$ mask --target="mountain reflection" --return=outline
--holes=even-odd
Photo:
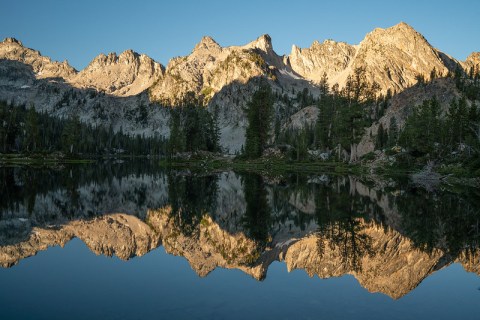
[[[461,262],[466,270],[480,273],[479,250],[480,231],[479,190],[426,192],[401,181],[362,181],[355,177],[330,175],[307,176],[294,174],[278,176],[263,176],[249,172],[228,172],[195,174],[188,171],[160,170],[152,164],[127,162],[65,167],[55,169],[1,168],[0,203],[0,264],[4,267],[11,267],[23,259],[55,245],[62,246],[76,236],[97,254],[116,256],[124,260],[143,255],[161,246],[170,254],[183,256],[201,277],[218,267],[239,269],[259,280],[266,278],[268,266],[275,261],[284,261],[288,270],[303,269],[311,276],[326,278],[352,274],[368,291],[384,293],[397,299],[413,289],[428,275],[453,262]]]

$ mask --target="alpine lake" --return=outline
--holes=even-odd
[[[376,178],[325,172],[302,174],[291,172],[269,174],[250,171],[215,171],[166,168],[149,161],[111,161],[89,164],[65,164],[51,167],[12,166],[0,167],[0,319],[293,319],[480,319],[480,189],[445,185],[430,188],[412,183],[408,177]]]

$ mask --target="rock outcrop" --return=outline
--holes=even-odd
[[[325,73],[332,84],[339,74],[346,70],[354,57],[357,50],[356,46],[350,45],[343,42],[336,42],[332,40],[325,40],[322,44],[317,41],[314,41],[310,48],[302,49],[293,44],[290,55],[286,59],[287,64],[289,64],[294,71],[303,77],[315,81],[320,81],[324,74]]]
[[[378,28],[369,33],[359,44],[354,46],[327,40],[323,43],[314,42],[310,49],[300,49],[294,46],[288,60],[293,70],[308,79],[318,81],[325,72],[328,76],[330,85],[338,84],[340,88],[344,87],[348,77],[353,75],[355,68],[364,68],[367,81],[371,83],[376,82],[383,93],[390,89],[392,93],[401,91],[417,83],[417,76],[422,76],[429,80],[431,72],[434,68],[437,75],[446,75],[451,67],[451,61],[444,61],[443,56],[439,51],[432,47],[424,37],[407,24],[402,22],[392,27],[385,29]]]
[[[97,57],[71,81],[76,87],[85,88],[91,87],[104,92],[117,96],[126,96],[138,94],[146,90],[156,82],[161,80],[163,76],[163,66],[149,57],[143,54],[139,54],[131,50],[126,50],[118,56],[114,52],[107,55],[101,54]]]
[[[395,118],[397,125],[402,129],[408,116],[414,112],[415,108],[422,104],[424,100],[436,98],[439,103],[444,113],[448,109],[450,102],[454,99],[458,99],[461,95],[455,84],[455,81],[451,78],[438,78],[427,84],[419,84],[407,89],[392,97],[386,112],[379,120],[370,127],[366,129],[364,134],[361,140],[356,147],[354,151],[354,158],[359,158],[366,154],[375,150],[375,140],[378,133],[378,129],[380,125],[386,130],[390,129],[391,118]]]
[[[287,132],[293,130],[299,130],[303,129],[307,127],[314,127],[318,117],[319,113],[319,109],[315,106],[310,106],[302,109],[296,113],[291,116],[287,121],[281,128],[282,132]]]
[[[475,74],[479,74],[480,72],[480,52],[472,52],[462,64],[463,67],[466,73],[469,74],[472,72]]]
[[[2,64],[7,62],[6,60],[19,62],[31,67],[31,70],[36,78],[40,79],[49,78],[58,78],[69,79],[77,74],[77,71],[66,62],[68,61],[60,62],[53,61],[49,58],[44,56],[38,51],[24,47],[22,43],[16,39],[12,38],[7,38],[2,42],[0,44],[0,60],[2,60]]]
[[[250,80],[257,77],[275,77],[272,67],[282,60],[273,50],[270,37],[265,35],[244,46],[227,47],[223,48],[210,37],[204,37],[195,47],[190,55],[171,59],[167,66],[164,79],[150,88],[150,94],[153,100],[160,101],[164,104],[169,105],[181,104],[190,98],[187,94],[192,93],[206,105],[216,93],[233,84],[245,84]]]

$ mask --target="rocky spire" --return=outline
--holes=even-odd
[[[212,37],[208,36],[204,36],[199,43],[195,46],[193,51],[195,52],[200,51],[216,51],[221,50],[221,47]]]
[[[255,40],[251,42],[244,47],[249,48],[254,48],[259,49],[267,53],[273,52],[273,49],[271,37],[267,34],[263,34]]]
[[[23,46],[22,42],[21,42],[15,38],[11,37],[8,37],[3,40],[4,43],[9,43],[16,44],[22,46]]]

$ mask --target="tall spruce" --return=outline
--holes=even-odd
[[[256,158],[260,157],[267,144],[270,132],[272,116],[273,116],[273,103],[274,101],[272,91],[268,84],[263,84],[253,95],[247,106],[247,112],[248,126],[246,130],[246,138],[244,154],[247,158]]]

